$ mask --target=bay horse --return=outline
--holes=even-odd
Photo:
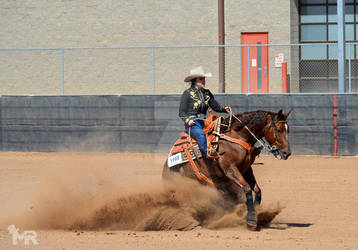
[[[200,172],[212,182],[217,189],[223,193],[225,200],[230,200],[232,204],[237,204],[243,191],[246,196],[246,204],[247,210],[246,221],[249,228],[254,230],[257,226],[257,221],[255,211],[255,207],[260,205],[262,197],[261,190],[255,179],[251,165],[264,147],[278,159],[287,160],[291,153],[288,139],[289,127],[287,123],[287,118],[291,112],[284,113],[281,109],[277,113],[259,110],[235,115],[231,114],[226,119],[222,119],[220,130],[224,136],[219,139],[218,153],[220,156],[217,160],[205,159],[194,160],[196,165],[199,164]],[[162,175],[163,179],[167,180],[176,173],[189,178],[197,179],[197,175],[189,162],[169,168],[167,159],[164,165]],[[231,140],[225,139],[225,136],[246,142],[252,148],[249,150]],[[255,147],[256,142],[260,142],[261,147]],[[255,200],[253,200],[252,190],[255,194]]]

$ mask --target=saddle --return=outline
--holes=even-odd
[[[202,182],[210,185],[215,186],[214,183],[203,174],[202,174],[193,160],[202,158],[202,154],[196,141],[192,138],[185,132],[181,132],[180,137],[174,144],[169,154],[168,159],[168,166],[169,168],[180,165],[185,163],[190,162],[193,170],[197,178]],[[218,150],[219,139],[226,140],[240,145],[246,149],[251,156],[253,149],[249,144],[245,142],[225,135],[220,133],[221,119],[218,115],[214,115],[210,109],[209,111],[209,116],[205,119],[204,124],[204,128],[203,130],[206,136],[207,142],[207,152],[210,152],[210,157],[217,160],[220,156]]]
[[[174,144],[170,152],[169,157],[168,166],[171,167],[180,164],[184,163],[189,162],[188,156],[185,152],[186,149],[189,152],[192,159],[197,159],[202,158],[202,154],[199,148],[198,143],[185,132],[181,132],[180,137]],[[207,152],[214,152],[211,158],[217,159],[219,156],[217,153],[215,156],[215,152],[217,152],[219,136],[214,133],[214,131],[220,134],[220,129],[221,121],[220,116],[212,114],[212,110],[209,110],[209,116],[205,119],[204,124],[204,128],[203,130],[206,136],[207,144]],[[176,157],[170,158],[175,155],[177,155]],[[176,154],[181,154],[179,156]]]

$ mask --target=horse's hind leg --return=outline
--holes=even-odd
[[[245,201],[243,197],[243,192],[242,188],[238,185],[236,183],[232,182],[224,186],[222,186],[222,194],[224,198],[225,202],[224,206],[228,209],[230,210],[236,207],[236,205],[240,203],[244,203]]]
[[[246,217],[247,225],[251,228],[255,229],[256,227],[256,219],[255,210],[252,193],[252,190],[250,186],[238,169],[235,164],[231,164],[231,165],[227,167],[223,167],[224,173],[225,171],[226,176],[232,180],[244,190],[246,197],[246,204],[247,210],[248,212]]]
[[[257,183],[253,173],[252,167],[250,166],[243,175],[243,176],[247,182],[250,186],[251,188],[255,193],[255,198],[254,205],[255,207],[261,204],[262,196],[261,190]]]

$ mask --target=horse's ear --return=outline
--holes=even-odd
[[[278,112],[277,116],[280,117],[282,116],[283,110],[281,108]]]
[[[284,116],[285,116],[285,120],[286,120],[288,116],[289,116],[292,111],[293,110],[289,110]]]
[[[283,116],[283,112],[281,108],[275,116],[275,120],[278,120],[276,121],[282,120]]]

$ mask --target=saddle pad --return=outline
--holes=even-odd
[[[186,152],[181,152],[177,153],[170,153],[168,159],[168,167],[170,168],[184,163],[189,162],[189,161],[185,153]],[[189,149],[189,152],[193,160],[202,157],[202,155],[198,145],[196,144],[197,145],[193,145],[193,147]]]

